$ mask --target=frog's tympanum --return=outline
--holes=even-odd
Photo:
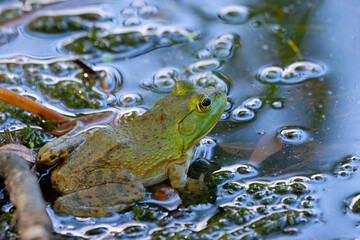
[[[172,187],[180,190],[186,187],[187,179],[186,175],[195,146],[215,125],[224,111],[226,104],[226,96],[224,92],[213,87],[197,89],[192,81],[178,81],[170,94],[156,102],[155,106],[135,119],[120,126],[112,128],[103,128],[73,137],[61,138],[46,144],[40,151],[38,155],[37,164],[52,165],[61,160],[66,159],[52,171],[51,180],[56,190],[62,194],[55,202],[54,207],[55,211],[64,215],[87,216],[105,216],[122,210],[130,204],[143,198],[145,191],[144,186],[149,186],[169,179]]]

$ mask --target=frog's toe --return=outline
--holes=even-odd
[[[178,188],[180,192],[185,193],[199,194],[203,193],[203,192],[208,190],[208,188],[203,179],[197,179],[187,178],[186,186],[183,188]]]
[[[96,186],[59,197],[55,202],[54,206],[54,210],[61,215],[71,215],[84,217],[93,216],[95,217],[108,216],[116,212],[123,210],[132,203],[142,199],[145,193],[145,189],[143,185],[134,183],[127,185],[115,183]]]

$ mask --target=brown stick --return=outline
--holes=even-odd
[[[5,88],[1,87],[0,88],[0,100],[1,100],[8,103],[12,105],[20,108],[26,111],[30,112],[47,120],[54,121],[52,122],[59,123],[64,123],[70,121],[70,119],[58,113],[39,104],[27,98],[13,92]]]
[[[6,189],[9,193],[11,202],[16,206],[16,216],[20,238],[26,240],[44,240],[51,239],[52,232],[51,221],[46,211],[46,206],[42,197],[39,186],[37,182],[37,178],[32,174],[29,167],[23,158],[16,154],[8,151],[0,151],[0,176],[5,178],[5,183]]]

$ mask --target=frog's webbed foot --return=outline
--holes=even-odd
[[[187,173],[187,167],[183,165],[179,165],[175,164],[169,169],[169,177],[171,184],[172,187],[178,189],[180,192],[185,193],[191,193],[198,194],[202,192],[207,190],[207,187],[204,181],[204,175],[201,175],[199,179],[195,179],[189,178],[186,177]]]
[[[209,190],[205,182],[204,181],[204,177],[202,176],[201,175],[199,179],[187,178],[187,181],[185,187],[181,188],[179,188],[179,190],[181,193],[194,194],[196,195],[201,194]]]
[[[62,215],[73,215],[81,217],[95,217],[108,216],[114,213],[123,210],[134,202],[142,199],[145,193],[145,189],[141,181],[127,170],[125,169],[97,169],[96,171],[90,172],[68,181],[70,182],[75,182],[73,186],[66,186],[74,191],[58,198],[55,202],[54,207],[56,212]]]
[[[47,143],[41,148],[37,156],[36,163],[44,165],[51,166],[63,159],[72,152],[90,136],[96,129],[91,130],[87,131],[75,136],[69,137],[65,135]]]

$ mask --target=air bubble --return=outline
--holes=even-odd
[[[309,136],[307,132],[300,128],[299,127],[289,126],[290,127],[285,127],[280,130],[278,134],[278,138],[284,142],[290,144],[299,144],[304,142],[308,140]]]
[[[201,50],[198,52],[196,57],[200,59],[207,59],[211,57],[212,55],[211,51],[207,50],[209,49],[204,49],[202,50]]]
[[[254,110],[260,109],[261,108],[263,103],[261,99],[257,97],[252,97],[254,98],[250,98],[244,101],[243,104],[246,108]]]
[[[220,120],[222,120],[223,121],[228,119],[229,117],[229,113],[225,112],[220,116]]]
[[[335,174],[339,177],[346,178],[350,178],[351,177],[350,173],[346,172],[348,171],[343,170],[336,173],[338,174]]]
[[[352,211],[352,212],[356,213],[360,213],[360,195],[356,195],[358,196],[353,197],[353,200],[352,198],[350,205],[349,203],[349,207]]]
[[[277,109],[281,109],[285,106],[284,105],[283,101],[279,100],[280,101],[273,101],[271,104],[272,108]]]
[[[229,87],[227,83],[230,81],[223,75],[219,73],[207,72],[204,73],[196,74],[197,75],[192,75],[189,79],[195,83],[198,87],[207,87],[212,86],[216,88],[220,88],[222,90],[226,93],[228,92]]]
[[[231,118],[234,122],[239,122],[248,121],[252,120],[255,116],[255,113],[251,110],[247,108],[243,107],[238,107],[232,111]]]
[[[149,36],[157,35],[159,30],[159,26],[157,24],[151,23],[153,24],[148,24],[143,27],[143,29],[144,35]]]
[[[208,138],[203,138],[200,142],[200,144],[205,146],[208,147],[215,147],[216,143],[214,139]]]
[[[152,84],[155,91],[162,92],[170,92],[175,84],[175,83],[177,80],[178,73],[176,70],[172,69],[164,69],[154,75],[153,80],[153,84]]]
[[[211,59],[207,60],[201,60],[196,62],[192,64],[188,67],[189,71],[193,73],[197,73],[202,72],[215,70],[219,68],[221,64],[219,60],[215,59]]]
[[[125,121],[129,120],[128,119],[132,120],[131,119],[141,115],[148,110],[141,108],[134,107],[136,108],[130,108],[121,113],[116,121],[120,123],[121,124],[125,118]]]
[[[112,93],[115,93],[119,91],[121,87],[123,81],[123,77],[121,73],[120,73],[118,69],[111,67],[106,67],[105,66],[104,71],[106,74],[104,81],[108,91]],[[95,70],[97,70],[96,68]]]
[[[139,19],[135,17],[131,17],[131,18],[126,19],[123,21],[123,25],[126,26],[136,26],[141,24],[141,23],[140,19]]]
[[[181,42],[189,40],[187,38],[187,36],[191,33],[184,29],[176,27],[163,27],[165,28],[161,29],[160,28],[159,35],[163,37],[167,37],[176,43],[177,42]]]
[[[233,49],[238,45],[238,36],[233,34],[223,34],[213,41],[212,46],[213,52],[215,57],[220,58],[227,58],[231,57],[233,53]]]
[[[260,79],[265,82],[273,83],[278,82],[281,80],[283,71],[282,68],[278,67],[270,67],[263,69],[263,70],[260,74]]]
[[[316,175],[312,175],[310,178],[313,182],[318,183],[322,183],[326,181],[326,179],[324,175],[322,174],[314,174]]]
[[[140,16],[144,18],[148,18],[156,16],[158,12],[158,9],[154,6],[148,5],[150,6],[145,6],[140,9],[139,10],[138,12],[139,16]]]
[[[145,6],[146,5],[145,2],[141,1],[135,1],[131,3],[130,6],[130,7],[135,8],[141,8]]]
[[[358,162],[360,159],[360,157],[355,155],[351,156],[348,156],[345,158],[352,162]]]
[[[231,24],[239,24],[243,23],[247,21],[250,15],[250,12],[248,8],[244,6],[238,5],[233,5],[231,6],[227,6],[222,9],[218,15],[219,18],[226,23]]]
[[[130,106],[134,106],[140,104],[142,98],[139,94],[133,93],[128,93],[130,94],[125,94],[120,97],[119,100],[119,104],[122,106],[126,106],[126,107]]]

